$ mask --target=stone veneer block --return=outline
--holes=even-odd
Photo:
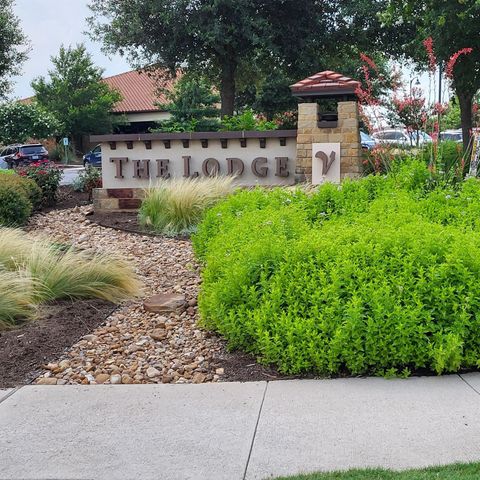
[[[104,199],[108,198],[108,194],[106,189],[99,188],[95,188],[94,190],[93,188],[93,199]]]
[[[126,210],[136,210],[140,208],[142,203],[142,199],[132,198],[122,198],[118,199],[118,205],[119,209]]]
[[[140,199],[142,199],[142,201],[145,197],[145,190],[143,189],[133,189],[133,198]]]
[[[118,210],[119,208],[119,203],[118,199],[110,198],[106,198],[108,199],[99,199],[95,202],[94,203],[94,209],[97,210]]]
[[[107,189],[107,194],[109,198],[125,199],[129,199],[133,198],[133,190],[135,189],[129,188],[125,188],[121,189]]]

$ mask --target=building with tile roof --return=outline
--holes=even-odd
[[[122,100],[116,104],[112,112],[115,115],[120,117],[125,120],[119,128],[123,133],[135,133],[146,132],[150,128],[155,126],[156,122],[170,118],[170,114],[159,107],[159,104],[169,103],[163,90],[172,90],[177,79],[167,78],[163,78],[141,71],[133,70],[106,78],[102,80],[112,88],[118,90],[122,96]],[[34,96],[20,100],[23,103],[30,103],[34,100]]]
[[[147,130],[157,122],[163,120],[168,119],[170,115],[159,107],[159,104],[169,103],[163,90],[172,90],[176,80],[169,78],[163,78],[141,71],[135,70],[109,77],[103,79],[110,87],[119,91],[122,96],[122,100],[116,104],[112,114],[124,116],[129,125],[123,129],[133,133]]]

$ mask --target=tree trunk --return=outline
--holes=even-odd
[[[221,82],[220,88],[221,104],[221,117],[234,115],[235,93],[236,89],[235,76],[237,66],[234,62],[228,61],[222,65]]]
[[[463,139],[463,144],[464,150],[466,153],[469,147],[470,139],[471,132],[473,124],[473,116],[472,111],[473,99],[473,95],[469,93],[465,92],[456,92],[459,99],[460,110],[461,114],[461,123]]]

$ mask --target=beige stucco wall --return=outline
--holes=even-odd
[[[248,138],[246,147],[241,147],[239,139],[228,139],[228,148],[223,148],[219,139],[208,139],[208,148],[203,148],[201,140],[191,140],[188,148],[183,145],[181,140],[170,140],[171,148],[166,148],[162,140],[153,140],[151,144],[152,148],[147,150],[144,141],[134,141],[132,150],[128,148],[126,142],[120,141],[116,142],[114,151],[108,142],[102,143],[102,165],[103,187],[107,189],[138,188],[144,188],[157,181],[157,160],[168,160],[168,171],[172,177],[181,177],[185,175],[184,157],[190,156],[190,174],[197,172],[202,176],[202,165],[205,160],[211,158],[216,159],[220,165],[220,174],[227,174],[227,158],[238,158],[244,162],[244,173],[235,180],[238,185],[290,185],[295,183],[296,158],[297,150],[295,138],[286,138],[286,146],[281,146],[278,138],[266,138],[266,148],[261,148],[259,138]],[[150,160],[150,178],[134,178],[134,160]],[[266,166],[268,170],[265,177],[256,176],[252,170],[252,164],[259,156],[267,159],[265,164],[259,163],[260,168]],[[116,158],[128,158],[127,162],[122,162],[122,173],[124,178],[116,178],[116,165],[111,161]],[[288,170],[288,176],[279,176],[276,157],[285,158],[286,165],[282,166],[281,173],[285,174]]]
[[[358,120],[358,106],[356,101],[338,102],[338,125],[334,128],[318,128],[319,107],[317,103],[305,103],[299,104],[297,147],[297,153],[296,176],[299,181],[311,180],[312,170],[312,143],[340,143],[341,166],[340,171],[341,179],[360,176],[361,172],[361,158],[362,154]]]
[[[172,116],[167,112],[159,111],[157,112],[133,113],[129,113],[125,114],[125,118],[126,118],[128,122],[132,123],[139,122],[149,122],[153,121],[157,122],[169,119]]]

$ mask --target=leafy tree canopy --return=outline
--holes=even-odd
[[[83,135],[94,133],[100,134],[112,132],[113,128],[113,120],[111,112],[115,104],[122,99],[119,92],[110,88],[106,83],[102,82],[103,69],[94,65],[91,55],[87,53],[84,44],[66,48],[62,46],[57,57],[52,57],[53,69],[49,71],[48,78],[40,77],[32,82],[37,102],[43,108],[56,116],[63,126],[61,135],[70,136],[77,140]]]
[[[13,143],[23,143],[30,139],[45,139],[57,135],[61,130],[61,126],[55,117],[34,103],[30,104],[25,104],[17,102],[11,102],[0,105],[0,144],[5,145]]]
[[[89,0],[94,15],[92,36],[103,39],[106,50],[128,55],[132,63],[138,67],[150,66],[168,68],[173,74],[179,68],[197,73],[202,73],[219,86],[222,106],[222,115],[233,115],[236,91],[245,90],[246,84],[237,89],[237,83],[253,83],[262,79],[274,69],[281,71],[283,75],[294,80],[313,74],[323,65],[328,66],[328,57],[339,56],[350,38],[357,44],[356,36],[363,41],[368,40],[365,30],[351,8],[346,15],[341,10],[349,5],[346,0],[160,0]],[[376,25],[377,30],[381,28],[375,15],[370,15],[369,22]]]
[[[13,10],[13,0],[0,0],[0,98],[9,92],[11,84],[10,77],[19,73],[19,68],[27,56],[27,39],[20,27],[19,18],[14,15]]]
[[[162,123],[161,129],[168,130],[175,126],[181,129],[201,131],[210,130],[219,125],[218,118],[220,111],[218,107],[220,99],[218,93],[214,92],[210,83],[204,78],[188,74],[181,77],[175,85],[173,91],[166,90],[164,93],[168,103],[163,104],[159,104],[159,108],[170,113],[172,118]]]

